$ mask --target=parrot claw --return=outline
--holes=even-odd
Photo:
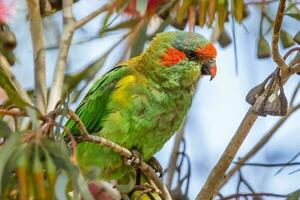
[[[163,169],[161,165],[158,160],[154,157],[152,157],[148,160],[147,164],[148,163],[158,175],[159,178],[161,178],[163,174]]]
[[[130,158],[125,158],[124,160],[125,164],[131,166],[135,168],[139,168],[138,167],[143,159],[142,156],[137,150],[133,149],[131,152],[133,156]]]
[[[151,193],[156,192],[154,193],[160,194],[162,193],[153,186],[147,183],[146,183],[142,185],[137,185],[130,191],[128,195],[130,196],[128,197],[132,197],[132,196],[136,191],[140,191],[140,192],[136,198],[134,199],[140,199],[144,194],[148,194],[148,195],[152,196]]]

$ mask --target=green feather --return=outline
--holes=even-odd
[[[194,34],[191,38],[188,33],[184,32],[160,33],[151,43],[149,47],[139,56],[131,59],[124,63],[119,67],[109,72],[96,82],[79,105],[75,112],[81,119],[85,125],[89,133],[104,137],[130,150],[135,149],[139,151],[147,162],[156,152],[160,150],[169,139],[178,129],[191,104],[192,100],[198,80],[201,74],[201,61],[185,59],[172,66],[162,66],[160,62],[162,56],[170,47],[192,51],[197,48],[205,46],[209,41],[200,35]],[[103,179],[119,179],[126,175],[134,172],[134,168],[124,165],[123,159],[120,155],[105,147],[95,144],[87,142],[82,142],[77,145],[77,158],[82,169],[87,170],[95,166],[100,169],[99,177]],[[66,125],[75,136],[81,133],[74,122],[69,120]]]

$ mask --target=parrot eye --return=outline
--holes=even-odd
[[[197,53],[191,50],[187,50],[185,53],[187,58],[192,61],[194,61],[198,59],[198,57]]]

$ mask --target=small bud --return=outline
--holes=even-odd
[[[264,92],[265,88],[264,89],[265,85],[266,84],[262,83],[258,85],[251,89],[248,93],[246,97],[246,102],[250,104],[250,105],[254,105],[255,102],[258,97]]]
[[[280,113],[281,116],[285,116],[287,114],[288,106],[288,101],[286,97],[282,86],[280,86],[280,91],[279,96],[281,104],[281,108]]]
[[[229,45],[232,41],[230,36],[226,30],[224,30],[220,35],[218,39],[218,42],[222,48],[224,48]]]
[[[276,116],[280,115],[281,103],[279,98],[277,94],[276,95],[275,93],[271,95],[268,99],[265,106],[264,111],[265,114]]]
[[[260,96],[259,96],[255,102],[255,104],[253,106],[252,112],[257,115],[264,116],[266,116],[266,114],[264,110],[265,110],[265,106],[267,101],[267,95],[268,94],[264,93]]]
[[[267,58],[271,56],[271,50],[268,42],[265,38],[265,37],[261,35],[259,38],[257,46],[257,57],[260,58]]]
[[[280,32],[280,40],[283,47],[283,48],[287,48],[292,46],[293,45],[294,45],[293,37],[287,32],[286,31],[282,29]]]

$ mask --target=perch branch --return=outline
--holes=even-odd
[[[47,100],[46,77],[45,60],[45,56],[44,39],[43,34],[42,19],[40,13],[40,5],[39,0],[27,0],[28,13],[30,25],[31,34],[33,50],[34,62],[34,73],[35,89],[34,91],[36,99],[36,104],[41,113],[45,114],[46,112]]]
[[[109,148],[115,152],[126,158],[130,159],[134,156],[133,155],[129,150],[117,144],[102,137],[94,135],[90,135],[86,129],[83,123],[80,119],[73,111],[69,110],[68,113],[69,117],[76,123],[81,132],[83,140],[102,145]],[[141,161],[138,166],[143,172],[145,175],[151,179],[162,193],[161,194],[164,200],[172,200],[172,199],[166,187],[159,178],[156,174],[154,170],[146,163],[142,161]]]

